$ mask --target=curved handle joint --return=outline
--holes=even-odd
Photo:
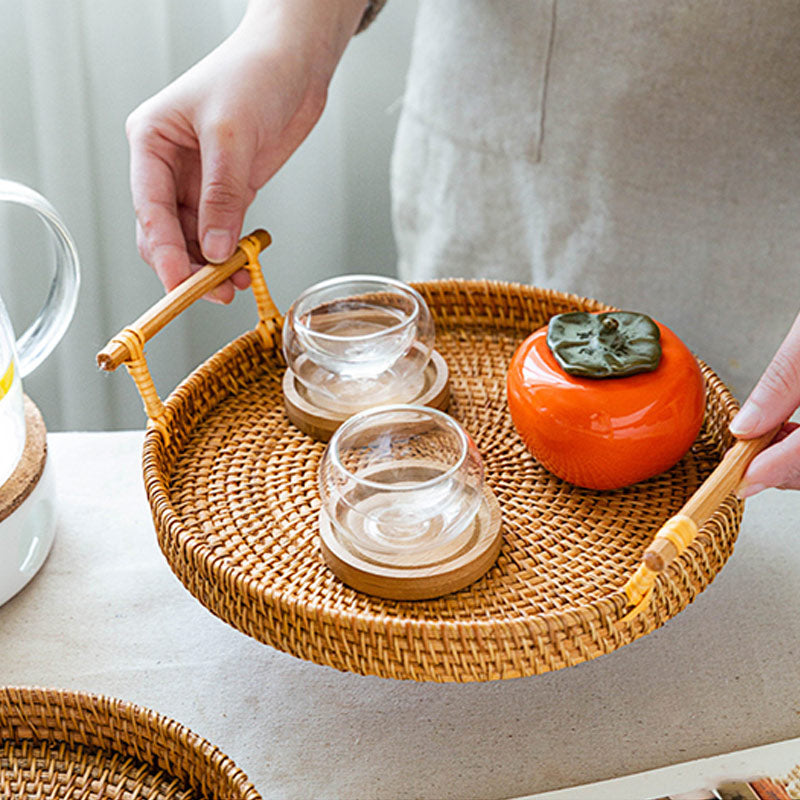
[[[265,346],[269,348],[273,346],[275,339],[281,330],[283,319],[273,301],[267,287],[259,261],[259,254],[264,245],[255,233],[240,240],[239,246],[248,258],[245,266],[248,270],[251,278],[251,289],[254,295],[258,311],[259,321],[256,328]]]

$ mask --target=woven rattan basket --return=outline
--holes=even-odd
[[[215,747],[179,724],[152,711],[118,700],[90,694],[49,689],[0,687],[0,797],[36,800],[192,800],[260,800],[260,796],[233,762]]]
[[[142,358],[142,343],[177,312],[170,296],[115,338],[97,359],[107,369],[126,362],[142,393],[150,421],[143,452],[144,478],[160,545],[173,571],[196,598],[217,616],[259,641],[307,660],[358,673],[424,681],[481,681],[543,673],[607,654],[666,623],[707,587],[730,556],[741,520],[742,503],[729,491],[682,553],[656,579],[631,617],[631,582],[656,531],[689,498],[717,465],[730,443],[727,426],[738,406],[711,368],[701,364],[707,387],[707,410],[702,430],[690,452],[669,472],[617,492],[595,492],[574,488],[546,472],[528,453],[513,427],[506,407],[505,376],[510,358],[521,341],[558,312],[607,309],[597,301],[527,286],[485,281],[444,280],[414,284],[429,305],[436,324],[436,347],[450,367],[450,412],[472,436],[484,458],[487,481],[501,504],[504,540],[496,563],[483,578],[463,589],[435,600],[408,602],[382,600],[348,589],[324,564],[316,541],[319,504],[316,469],[325,446],[297,430],[285,416],[281,392],[280,316],[269,299],[257,261],[258,251],[270,241],[261,231],[217,274],[213,268],[184,292],[178,311],[238,268],[250,264],[261,320],[256,330],[242,335],[193,372],[161,406]]]

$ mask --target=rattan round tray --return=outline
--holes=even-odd
[[[533,459],[514,430],[506,407],[505,378],[510,357],[524,338],[558,312],[609,308],[597,301],[533,287],[486,281],[446,280],[414,284],[429,305],[436,324],[436,347],[450,367],[450,413],[468,430],[484,458],[487,481],[502,507],[503,544],[494,567],[467,588],[433,600],[402,602],[381,599],[349,589],[325,565],[318,543],[319,500],[316,469],[325,446],[294,428],[284,412],[281,387],[285,367],[280,352],[280,318],[275,310],[272,323],[260,300],[262,323],[209,358],[170,395],[162,408],[145,396],[151,422],[145,438],[143,461],[144,478],[160,546],[172,570],[195,597],[214,614],[255,639],[303,659],[357,673],[423,681],[480,681],[531,675],[573,665],[613,651],[666,623],[707,587],[730,556],[741,520],[742,504],[731,492],[716,508],[689,546],[659,576],[637,615],[625,619],[630,599],[624,590],[659,526],[679,509],[717,465],[730,443],[727,426],[738,405],[712,370],[701,364],[707,387],[707,410],[702,430],[690,452],[670,471],[623,490],[602,492],[577,489],[548,473]],[[142,366],[140,342],[152,335],[143,316],[105,351],[108,357]]]
[[[0,687],[0,796],[25,800],[216,800],[260,800],[260,796],[240,769],[214,746],[181,725],[152,711],[123,701],[86,693],[40,688]]]

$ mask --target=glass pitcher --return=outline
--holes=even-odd
[[[26,437],[21,379],[32,372],[50,353],[63,336],[74,313],[79,285],[79,264],[76,247],[61,218],[53,207],[43,196],[26,186],[12,181],[0,179],[0,202],[11,202],[30,208],[39,216],[55,243],[55,273],[45,302],[35,319],[24,333],[16,340],[3,300],[0,296],[0,487],[4,484],[17,465],[22,454]]]

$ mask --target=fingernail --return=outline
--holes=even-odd
[[[221,287],[217,287],[213,289],[205,295],[205,299],[217,304],[223,305],[227,305],[229,301],[223,293]]]
[[[729,428],[732,433],[737,436],[747,435],[757,428],[762,418],[762,412],[756,403],[748,400],[731,422]]]
[[[736,491],[737,496],[741,499],[745,499],[759,493],[767,488],[766,485],[759,483],[753,483],[751,484],[744,484],[739,486]]]
[[[203,254],[206,259],[213,263],[218,263],[226,260],[232,254],[233,248],[233,238],[227,230],[211,228],[207,231],[203,237],[202,246]]]

